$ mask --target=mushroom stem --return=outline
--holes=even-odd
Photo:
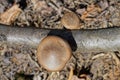
[[[26,45],[26,46],[35,48],[38,47],[39,42],[44,38],[49,35],[52,35],[59,36],[66,40],[70,45],[73,51],[79,51],[84,53],[85,52],[101,52],[116,51],[120,51],[120,28],[118,27],[102,29],[100,29],[94,30],[96,29],[90,30],[71,30],[73,31],[67,30],[61,30],[45,29],[31,28],[25,27],[27,28],[13,27],[8,26],[0,25],[0,43],[2,43],[4,42],[8,44],[8,46],[22,45]]]

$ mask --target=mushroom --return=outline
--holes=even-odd
[[[72,51],[68,43],[66,43],[68,42],[59,37],[55,36],[48,36],[44,38],[40,43],[37,50],[37,55],[38,61],[41,65],[43,67],[47,70],[50,71],[57,71],[62,70],[69,59],[70,59]]]
[[[67,12],[69,13],[65,13],[63,17],[61,19],[61,23],[65,28],[70,29],[80,29],[80,20],[78,16],[74,13],[72,12]]]

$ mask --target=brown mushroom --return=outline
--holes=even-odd
[[[80,29],[80,25],[78,24],[80,24],[80,20],[78,16],[74,13],[73,12],[69,12],[65,14],[64,15],[61,20],[61,23],[65,28],[70,29]]]
[[[38,47],[37,54],[38,61],[41,65],[42,67],[49,71],[57,71],[62,70],[69,59],[70,59],[72,50],[71,49],[69,45],[66,41],[59,37],[55,36],[48,36],[44,38],[40,43]]]

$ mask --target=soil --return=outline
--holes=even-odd
[[[36,49],[27,48],[21,45],[22,46],[14,47],[9,47],[5,44],[0,44],[0,80],[69,80],[70,74],[72,71],[70,71],[72,66],[73,69],[73,74],[71,79],[70,80],[120,80],[120,52],[118,51],[114,52],[110,52],[104,53],[105,52],[97,53],[89,53],[73,52],[73,56],[72,57],[66,65],[64,69],[62,71],[56,72],[49,72],[43,68],[38,63],[36,56]],[[1,22],[0,23],[3,24],[15,27],[15,26],[24,27],[36,27],[40,28],[59,29],[64,29],[64,26],[62,26],[60,21],[62,16],[67,12],[73,12],[78,15],[78,16],[80,20],[81,29],[96,29],[114,27],[120,27],[120,0],[0,0],[0,15],[1,15],[5,14],[6,10],[9,10],[12,6],[17,5],[19,5],[19,12],[15,12],[16,16],[11,18],[10,18],[9,22],[2,22],[2,19],[0,18]],[[6,13],[6,15],[14,13],[15,10],[9,13]],[[3,21],[7,21],[4,18]]]

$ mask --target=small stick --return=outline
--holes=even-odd
[[[70,71],[69,75],[68,80],[72,80],[73,75],[74,75],[73,71],[74,71],[72,67],[70,67]]]
[[[80,30],[72,31],[72,33],[76,42],[77,46],[77,50],[79,50],[81,52],[103,52],[116,51],[120,51],[120,29],[119,27],[115,27],[113,28],[99,29],[95,30],[97,29],[89,30]]]
[[[120,28],[118,27],[102,29],[100,29],[94,30],[96,29],[90,30],[64,30],[44,29],[32,28],[24,27],[26,28],[8,26],[0,25],[0,43],[4,43],[3,42],[8,44],[8,46],[23,45],[25,45],[29,47],[37,48],[42,39],[46,37],[46,36],[53,35],[58,36],[66,40],[67,40],[71,47],[73,51],[80,51],[81,53],[88,52],[101,52],[116,51],[120,51]]]
[[[46,37],[50,30],[39,29],[35,28],[36,29],[32,28],[27,28],[29,27],[25,28],[15,27],[10,26],[0,25],[0,42],[3,42],[8,44],[8,46],[24,45],[25,45],[29,47],[33,47],[33,48],[37,47],[40,41],[45,37]]]

